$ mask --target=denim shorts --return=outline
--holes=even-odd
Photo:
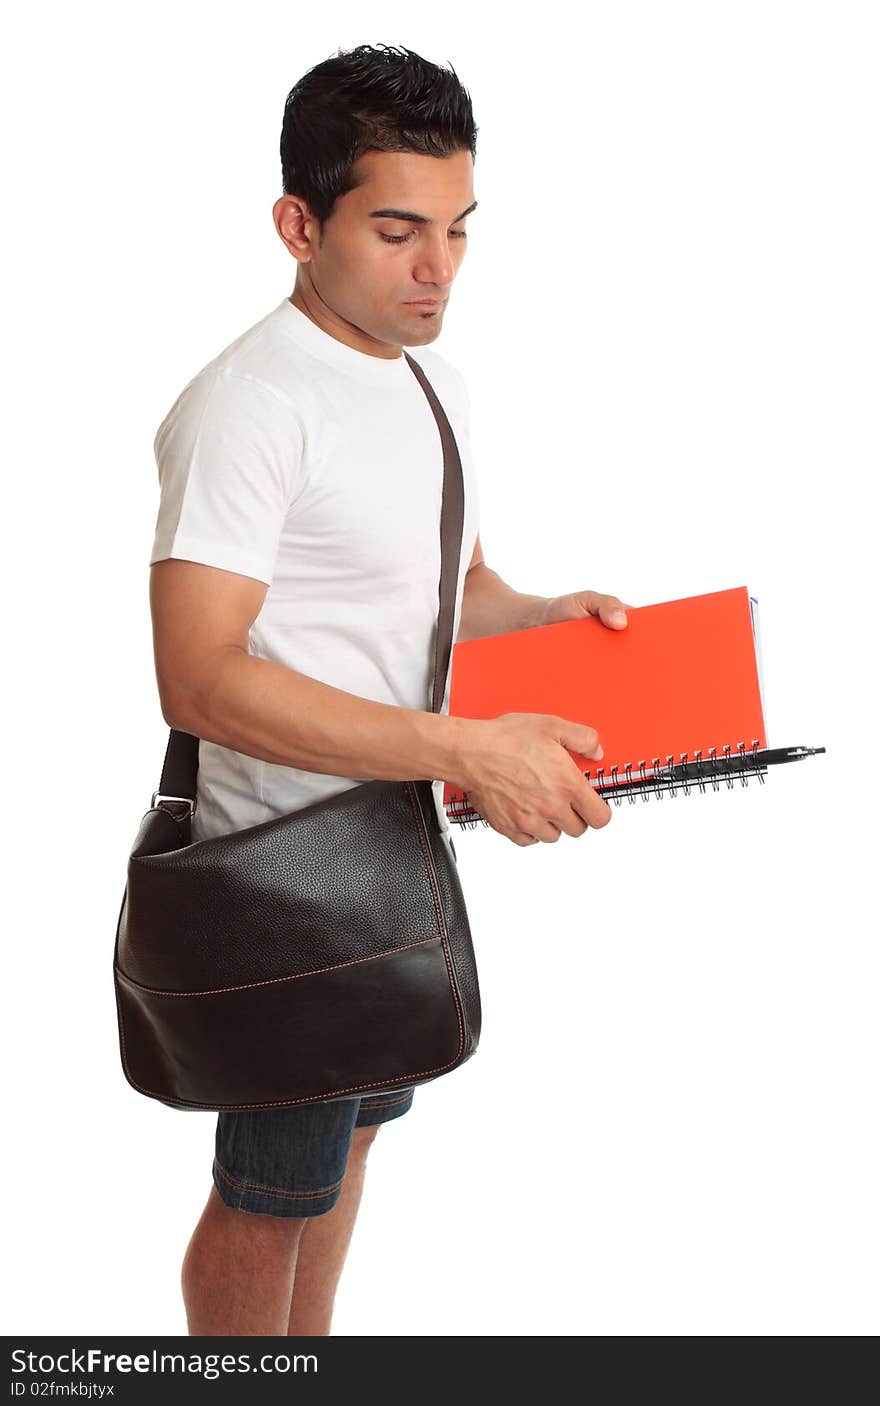
[[[339,1197],[355,1127],[376,1125],[404,1115],[411,1106],[415,1089],[410,1088],[351,1099],[327,1100],[294,1106],[251,1110],[223,1110],[218,1113],[212,1174],[217,1191],[226,1205],[234,1209],[280,1217],[305,1218],[329,1212]]]

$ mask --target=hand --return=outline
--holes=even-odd
[[[543,625],[559,623],[596,614],[604,625],[613,629],[622,629],[627,627],[626,610],[637,608],[625,604],[616,596],[589,591],[582,591],[559,596],[550,600],[539,623]]]
[[[460,734],[460,751],[456,768],[456,785],[467,793],[470,802],[491,827],[519,845],[558,841],[562,832],[577,838],[589,828],[601,828],[611,820],[611,809],[605,800],[595,792],[569,754],[569,748],[586,757],[599,759],[604,755],[595,728],[553,715],[510,713],[491,720],[466,720]]]

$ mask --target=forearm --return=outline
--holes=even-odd
[[[171,726],[261,760],[305,770],[360,779],[442,779],[457,783],[459,765],[473,721],[368,700],[231,646],[203,665],[198,682],[165,713]]]
[[[457,642],[498,633],[504,633],[535,626],[541,623],[550,598],[517,592],[503,581],[497,573],[482,562],[471,568],[466,574]]]

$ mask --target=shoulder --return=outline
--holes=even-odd
[[[189,506],[191,517],[198,510],[209,516],[211,510],[221,514],[232,507],[240,523],[247,512],[253,513],[255,541],[260,528],[255,520],[263,513],[273,523],[279,504],[288,507],[302,483],[305,470],[305,434],[290,398],[271,383],[212,362],[192,379],[177,398],[154,435],[153,453],[163,494],[171,505],[182,502],[192,482]],[[222,521],[213,531],[218,541],[226,529]],[[209,498],[214,502],[213,510],[206,507]]]
[[[218,358],[199,371],[181,391],[165,415],[154,436],[154,449],[159,452],[170,439],[192,440],[199,436],[217,434],[254,440],[270,439],[277,433],[286,438],[302,432],[303,402],[282,379],[265,374],[266,367],[250,369],[240,362],[234,366]]]
[[[175,399],[156,433],[158,443],[173,424],[185,428],[197,427],[207,418],[213,421],[236,420],[252,427],[263,426],[270,431],[274,423],[287,432],[292,422],[301,429],[311,404],[309,366],[297,354],[297,348],[289,339],[278,336],[277,311],[262,318],[233,340],[195,374]]]

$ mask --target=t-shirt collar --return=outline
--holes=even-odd
[[[286,296],[277,307],[275,314],[283,331],[294,339],[299,345],[319,359],[364,381],[380,385],[394,385],[414,379],[404,354],[394,358],[377,357],[347,345],[323,330]]]

